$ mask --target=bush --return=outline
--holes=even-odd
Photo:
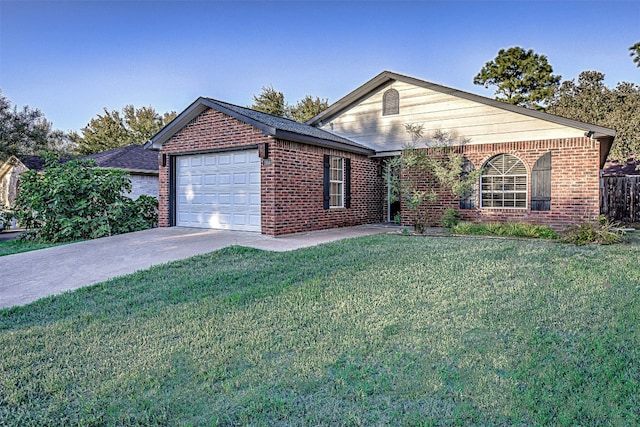
[[[454,208],[446,209],[444,213],[440,219],[440,224],[444,227],[449,229],[453,229],[460,222],[460,218],[457,217],[457,212]]]
[[[91,239],[150,228],[157,222],[157,201],[153,197],[143,196],[135,201],[123,195],[131,191],[131,182],[127,173],[118,169],[96,169],[94,161],[74,160],[64,163],[59,163],[52,154],[44,154],[45,168],[44,172],[28,171],[22,174],[16,203],[15,214],[20,224],[27,229],[24,238],[52,242],[60,242],[84,239]]]
[[[604,215],[600,215],[596,220],[586,222],[571,227],[564,232],[561,239],[563,242],[572,243],[576,245],[597,244],[607,245],[624,241],[625,232],[619,228],[619,224],[608,220]]]
[[[0,204],[0,231],[6,230],[10,230],[14,216],[13,212],[2,204]]]
[[[501,223],[475,223],[463,222],[456,225],[453,229],[454,233],[458,234],[481,235],[508,237],[541,238],[546,239],[556,239],[560,237],[557,233],[547,226],[538,225],[515,222]]]

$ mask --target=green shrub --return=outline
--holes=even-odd
[[[556,239],[560,237],[557,233],[547,226],[522,223],[518,222],[496,223],[477,223],[461,222],[452,229],[457,234],[482,235],[508,237],[543,238],[546,239]]]
[[[2,204],[0,204],[0,231],[5,230],[9,230],[12,224],[12,221],[14,217],[14,215],[12,211]]]
[[[148,196],[142,196],[135,201],[123,195],[131,191],[131,182],[127,172],[117,169],[96,169],[94,161],[77,160],[61,163],[51,154],[44,155],[45,167],[43,173],[32,170],[22,174],[15,210],[17,221],[28,230],[23,238],[51,242],[61,242],[96,238],[145,229],[154,226],[157,221],[157,200]]]
[[[444,227],[449,229],[453,229],[461,220],[457,217],[457,212],[454,208],[450,208],[446,209],[444,213],[440,219],[440,224]]]
[[[588,221],[571,227],[564,232],[561,239],[563,242],[572,243],[576,245],[597,244],[607,245],[624,241],[625,232],[619,228],[619,224],[608,220],[604,215],[600,215],[597,220]]]

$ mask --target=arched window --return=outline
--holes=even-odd
[[[382,111],[383,116],[390,115],[399,114],[399,94],[397,90],[393,89],[389,89],[383,93],[383,99],[383,113]]]
[[[460,196],[460,201],[459,205],[460,209],[475,209],[476,205],[476,183],[474,183],[469,192]],[[471,161],[464,157],[462,166],[461,177],[464,178],[470,174],[475,168]]]
[[[542,211],[550,210],[551,206],[551,152],[548,152],[539,158],[533,166],[531,180],[531,210]]]
[[[491,158],[485,165],[481,177],[481,208],[527,208],[527,171],[523,162],[515,156],[507,154],[501,154]]]

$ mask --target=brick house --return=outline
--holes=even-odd
[[[482,174],[474,192],[463,199],[443,196],[431,209],[435,218],[446,208],[455,207],[463,218],[475,221],[500,221],[515,220],[549,225],[559,229],[599,214],[599,174],[615,137],[613,130],[523,108],[390,72],[383,72],[341,99],[305,124],[295,122],[209,98],[199,98],[146,144],[146,148],[158,151],[159,177],[160,226],[185,226],[255,231],[275,235],[385,221],[397,213],[405,224],[411,222],[403,203],[393,207],[386,199],[387,188],[382,172],[386,160],[399,155],[412,140],[405,124],[420,124],[424,131],[424,140],[417,141],[427,150],[432,150],[430,136],[437,130],[455,133],[468,142],[455,148],[462,153],[469,168],[482,168]]]

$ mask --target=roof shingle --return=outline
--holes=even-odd
[[[99,153],[92,154],[81,158],[84,159],[94,159],[98,167],[107,168],[117,168],[132,172],[153,173],[157,174],[159,169],[157,153],[153,151],[145,150],[142,145],[130,145],[128,146],[116,148]]]

